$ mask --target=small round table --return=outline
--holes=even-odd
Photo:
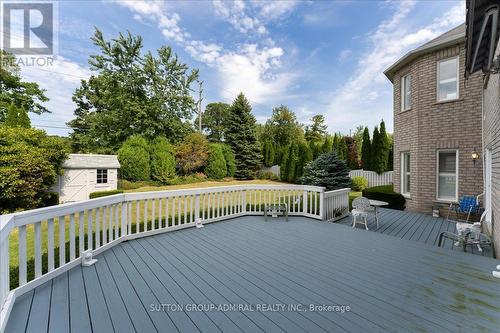
[[[378,211],[380,207],[389,205],[389,203],[384,201],[375,200],[369,199],[370,205],[374,207],[374,212],[375,218],[377,225],[377,230],[379,227]]]

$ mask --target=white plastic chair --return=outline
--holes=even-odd
[[[369,214],[373,213],[373,209],[371,207],[369,199],[368,199],[364,197],[358,197],[353,200],[352,205],[353,209],[351,212],[352,218],[353,220],[352,227],[355,228],[356,224],[360,223],[365,225],[366,230],[368,230],[367,219],[368,214]],[[362,222],[358,221],[358,217],[362,219]]]

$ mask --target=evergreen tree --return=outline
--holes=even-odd
[[[336,152],[340,151],[339,150],[341,135],[340,135],[337,133],[335,133],[333,137],[332,147],[332,151]]]
[[[307,164],[304,170],[304,175],[301,179],[302,184],[325,187],[327,191],[349,187],[350,185],[350,179],[348,175],[348,169],[345,162],[339,159],[335,152],[323,154],[313,161]]]
[[[299,180],[303,176],[304,168],[307,164],[308,163],[313,160],[313,156],[309,146],[306,141],[305,142],[304,140],[300,142],[299,147],[299,159],[297,164],[296,179]]]
[[[148,141],[141,136],[135,135],[127,139],[118,151],[118,158],[121,166],[120,170],[122,178],[131,181],[144,181],[150,179],[150,155],[148,149]]]
[[[316,143],[322,141],[324,136],[326,135],[327,125],[325,124],[325,120],[323,115],[316,115],[311,118],[312,125],[306,127],[306,130],[305,137],[307,141]]]
[[[275,150],[274,145],[271,141],[267,140],[266,140],[263,145],[263,149],[262,150],[264,161],[263,161],[265,166],[270,167],[274,165],[275,161]]]
[[[324,153],[331,152],[333,148],[333,139],[330,135],[326,135],[325,140],[322,146],[322,153]]]
[[[288,148],[280,168],[280,176],[282,180],[293,183],[297,181],[297,168],[299,161],[299,147],[297,143],[293,142]]]
[[[252,114],[251,106],[243,93],[240,93],[231,106],[227,135],[228,143],[230,144],[235,155],[236,165],[235,179],[254,179],[257,170],[261,162],[260,148],[258,144],[255,130],[256,122],[255,118]]]
[[[371,144],[369,131],[367,127],[366,126],[363,132],[362,148],[361,159],[361,165],[364,170],[371,170],[371,155],[372,157],[371,150]]]
[[[220,144],[209,144],[209,152],[207,164],[206,169],[205,167],[205,172],[208,178],[215,179],[220,179],[224,178],[227,174],[227,167],[222,148]]]
[[[150,149],[150,154],[151,178],[164,183],[175,176],[176,161],[173,152],[173,148],[165,137],[157,137],[152,141]]]
[[[226,144],[222,144],[222,151],[226,162],[227,176],[229,177],[233,177],[235,172],[236,167],[235,162],[235,156],[230,146]]]
[[[346,141],[345,137],[341,137],[339,140],[338,149],[337,147],[337,152],[336,152],[339,159],[346,161],[347,161],[349,149],[347,144]]]
[[[388,170],[388,164],[389,152],[390,148],[389,145],[390,145],[388,136],[386,132],[385,124],[386,123],[382,120],[380,124],[380,128],[379,132],[381,145],[380,156],[380,163],[381,167],[380,168],[381,172],[384,172]]]
[[[8,108],[7,114],[5,120],[5,126],[13,128],[16,127],[18,127],[18,123],[19,113],[18,108],[12,103],[11,103]]]
[[[17,127],[26,128],[31,128],[31,122],[29,117],[28,114],[25,109],[21,107],[21,108],[18,109],[18,118]]]
[[[386,156],[383,156],[383,144],[378,127],[376,126],[374,129],[373,133],[372,146],[372,171],[374,171],[378,173],[382,173],[384,170],[384,166],[386,162],[387,158]]]

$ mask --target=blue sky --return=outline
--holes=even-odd
[[[387,124],[388,130],[392,132],[392,86],[382,72],[406,52],[463,22],[465,9],[464,1],[246,1],[117,1],[58,1],[58,57],[53,66],[40,68],[24,67],[22,73],[26,79],[37,81],[51,99],[47,104],[53,114],[32,117],[33,124],[52,134],[66,135],[68,131],[64,124],[72,119],[74,106],[70,98],[80,79],[90,76],[87,63],[88,57],[96,51],[90,40],[94,27],[99,27],[108,39],[126,31],[143,36],[145,49],[155,50],[162,45],[170,45],[184,63],[200,70],[200,77],[205,83],[204,103],[222,101],[230,103],[241,90],[249,98],[258,122],[264,122],[269,116],[273,107],[282,104],[289,106],[304,124],[315,114],[324,114],[330,132],[339,131],[347,134],[358,125],[374,126],[383,118]]]

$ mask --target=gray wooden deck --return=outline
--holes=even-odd
[[[404,239],[430,244],[437,246],[441,232],[444,231],[456,232],[455,223],[442,217],[438,218],[423,214],[406,211],[401,211],[381,208],[379,215],[379,227],[377,230],[376,222],[373,216],[368,217],[368,224],[369,230]],[[482,252],[475,247],[467,247],[467,251],[470,253],[491,257],[493,253],[491,247],[484,247]],[[463,252],[463,248],[455,246],[453,240],[445,240],[441,247]],[[352,220],[350,216],[339,221],[339,223],[350,226],[352,225]],[[356,228],[364,228],[362,224],[357,224]]]
[[[490,274],[500,261],[482,256],[476,256],[378,233],[356,230],[340,225],[303,218],[264,221],[263,217],[242,217],[208,225],[202,229],[186,229],[122,243],[98,256],[99,261],[93,267],[77,267],[28,293],[16,300],[6,331],[15,332],[200,332],[383,332],[497,332],[500,325],[500,281]],[[248,307],[226,311],[219,309],[188,309],[189,304]],[[337,312],[323,308],[309,309],[311,305],[346,305],[351,311]],[[286,307],[277,311],[262,308],[262,304]],[[168,308],[168,304],[185,306],[183,310]]]

